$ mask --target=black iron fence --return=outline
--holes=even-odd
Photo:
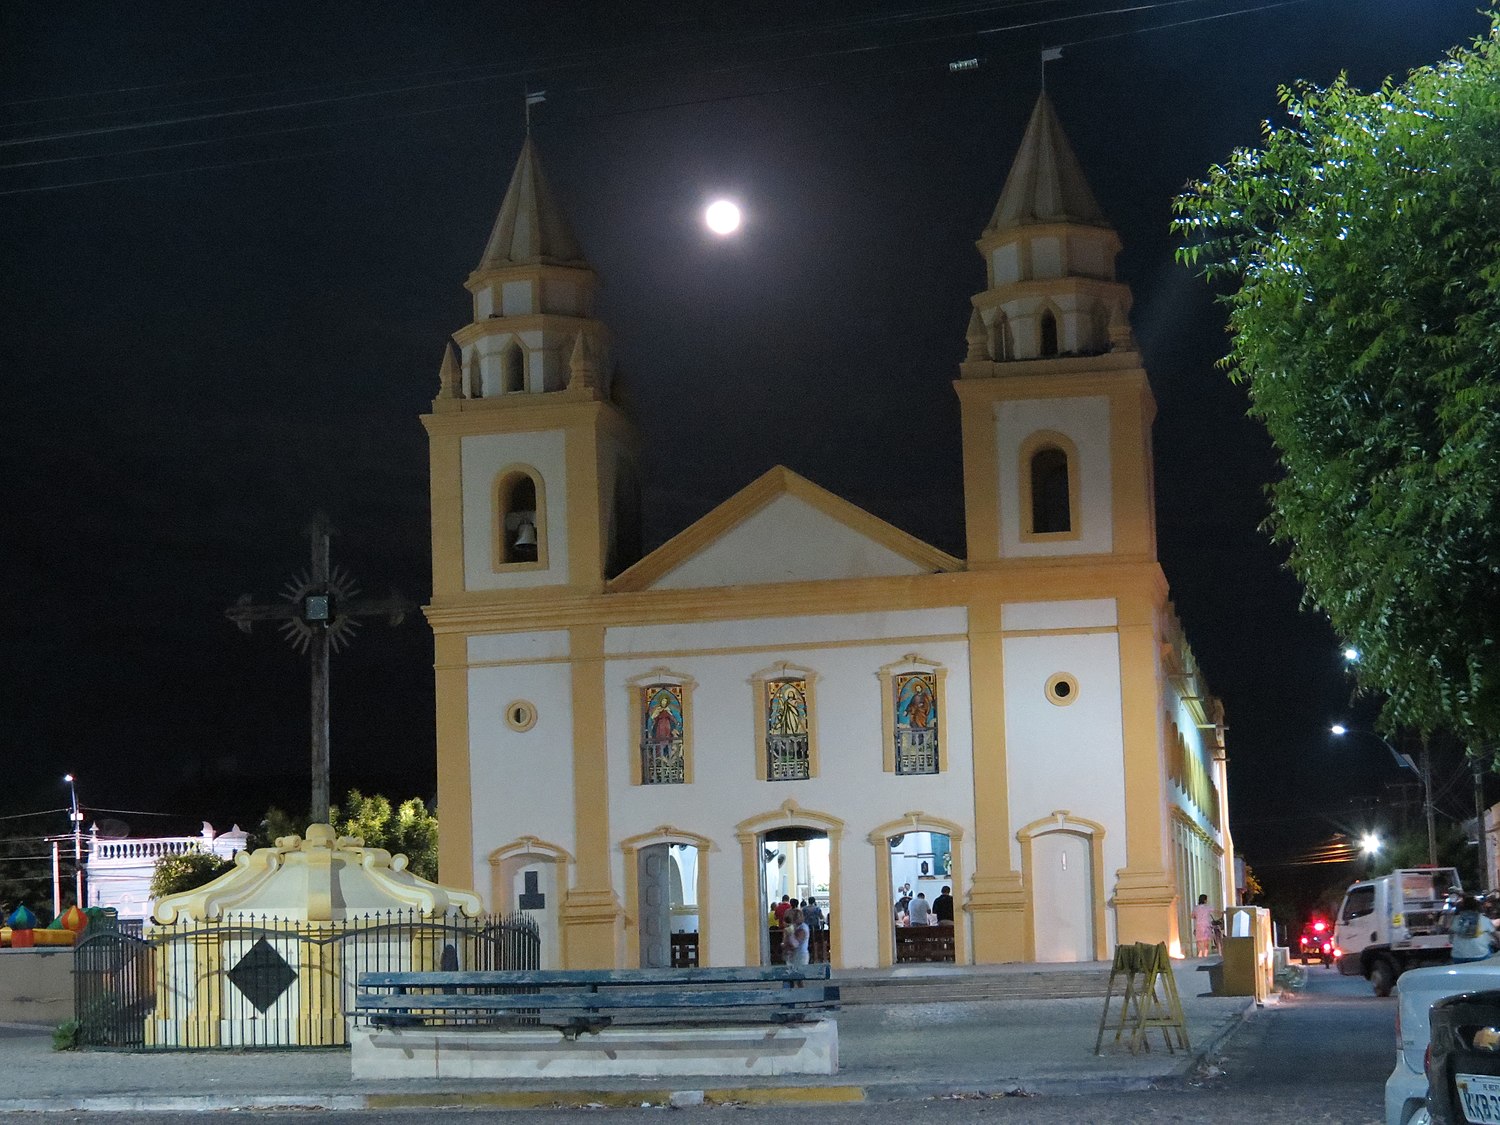
[[[417,912],[388,911],[339,922],[302,922],[261,915],[154,927],[142,937],[111,929],[87,932],[75,947],[75,1014],[82,1046],[181,1049],[227,1047],[340,1046],[348,1043],[347,1026],[359,973],[383,971],[538,969],[541,945],[535,920],[524,914],[470,918],[457,914],[424,916]]]

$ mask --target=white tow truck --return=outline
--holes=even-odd
[[[1397,978],[1410,967],[1448,963],[1451,956],[1451,941],[1444,914],[1447,896],[1462,890],[1456,869],[1436,866],[1404,869],[1349,885],[1336,922],[1334,942],[1338,968],[1343,975],[1362,975],[1371,981],[1376,996],[1388,996]]]

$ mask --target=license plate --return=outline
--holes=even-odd
[[[1466,1122],[1474,1123],[1500,1123],[1500,1077],[1480,1075],[1456,1074],[1455,1083],[1464,1110]]]

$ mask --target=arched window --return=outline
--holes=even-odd
[[[498,565],[539,562],[541,540],[544,530],[537,480],[529,471],[515,469],[502,475],[497,486],[498,541],[496,555]]]
[[[1056,317],[1052,310],[1048,309],[1043,311],[1039,319],[1039,355],[1043,357],[1051,357],[1059,354],[1058,328]]]
[[[1072,530],[1069,470],[1067,454],[1056,446],[1046,446],[1033,453],[1030,464],[1032,534],[1065,533]]]
[[[525,356],[519,344],[513,341],[503,350],[501,357],[501,390],[503,394],[525,391]]]
[[[997,310],[993,321],[990,326],[990,335],[989,344],[991,358],[995,361],[1006,361],[1013,358],[1013,347],[1009,321],[1004,312]]]
[[[477,348],[470,352],[469,360],[466,374],[467,396],[472,399],[477,399],[483,397],[483,390],[480,360]]]

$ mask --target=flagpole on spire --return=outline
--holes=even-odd
[[[1062,57],[1062,47],[1057,47],[1043,49],[1040,56],[1041,84],[1042,92],[1046,91],[1046,64],[1050,61],[1059,61]]]
[[[531,130],[531,110],[533,105],[540,104],[545,101],[546,90],[532,92],[528,88],[524,93],[524,116],[526,133],[529,137]]]

